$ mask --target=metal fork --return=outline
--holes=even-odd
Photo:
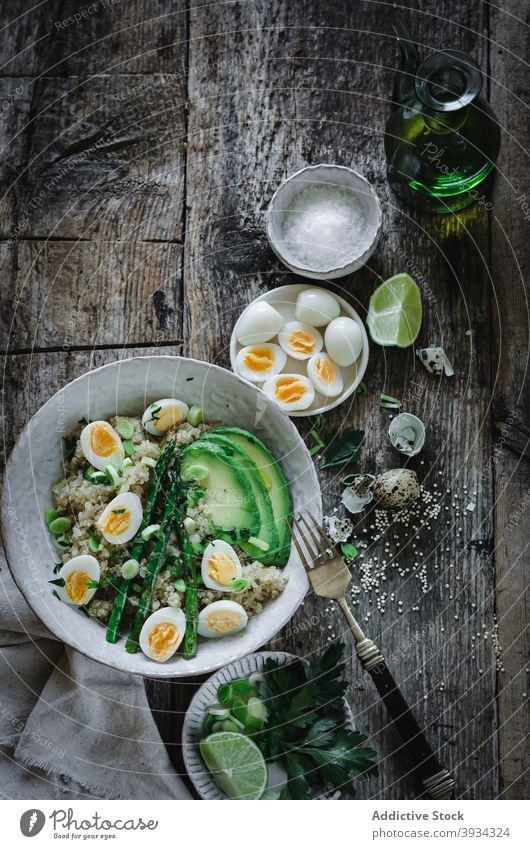
[[[350,570],[321,526],[307,509],[307,517],[301,514],[298,520],[293,520],[293,527],[287,522],[295,547],[316,595],[337,601],[354,636],[356,652],[362,666],[370,675],[413,762],[413,769],[423,786],[422,796],[434,799],[449,799],[454,797],[455,782],[451,775],[439,762],[388,668],[384,657],[375,643],[366,636],[350,610],[345,597],[351,578]]]

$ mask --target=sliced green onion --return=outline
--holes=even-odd
[[[63,476],[63,478],[59,479],[53,484],[52,489],[52,493],[57,494],[66,484],[66,480]]]
[[[174,586],[176,590],[180,593],[184,593],[186,589],[186,584],[184,580],[182,579],[178,579],[174,582]]]
[[[267,709],[265,703],[256,697],[253,696],[248,699],[247,707],[249,714],[256,719],[263,721],[267,720]]]
[[[71,540],[67,536],[63,534],[55,537],[54,541],[57,547],[64,549],[71,547]]]
[[[125,457],[124,461],[123,462],[123,468],[129,468],[133,466],[133,462],[130,457]]]
[[[207,712],[210,716],[214,717],[218,720],[223,720],[229,718],[230,714],[230,709],[221,705],[215,704],[207,708]]]
[[[343,556],[346,561],[351,561],[355,559],[358,555],[358,551],[356,547],[349,543],[341,543],[341,551]]]
[[[224,730],[224,722],[218,722],[220,721],[213,723],[212,728],[211,727],[212,732],[216,732]]]
[[[187,417],[188,423],[195,427],[199,425],[203,420],[203,411],[200,407],[196,405],[192,405],[189,410]]]
[[[205,479],[208,475],[208,469],[206,466],[199,464],[195,464],[187,468],[185,476],[183,474],[183,480],[194,480],[201,481]]]
[[[122,443],[124,451],[127,456],[129,456],[133,455],[136,451],[136,449],[132,441],[126,439]]]
[[[262,540],[257,537],[252,536],[248,538],[248,543],[252,545],[256,548],[264,552],[268,551],[270,547],[269,543]]]
[[[220,723],[216,721],[215,726],[221,723],[222,731],[227,732],[239,732],[241,724],[240,723],[236,724],[234,716],[229,718]],[[212,730],[214,730],[214,726],[212,726]]]
[[[144,464],[143,465],[151,468],[155,468],[157,464],[157,461],[153,458],[146,456],[144,456],[141,460],[141,464]]]
[[[156,535],[160,529],[160,524],[153,524],[146,527],[141,533],[142,539],[146,542],[153,538],[152,537]]]
[[[250,584],[250,580],[243,578],[235,578],[230,582],[229,587],[234,592],[238,593],[242,592],[247,589]]]
[[[128,492],[130,489],[130,485],[127,483],[122,483],[120,487],[118,488],[117,493],[119,495]]]
[[[140,565],[138,561],[134,559],[129,559],[124,562],[121,568],[121,574],[124,579],[131,580],[137,576],[140,568]]]
[[[257,671],[250,674],[248,679],[250,683],[254,686],[254,685],[263,681],[264,677],[262,673]]]
[[[389,409],[399,409],[402,405],[402,401],[392,396],[381,393],[379,402],[381,407]]]
[[[365,394],[368,390],[366,384],[362,380],[356,389],[356,393],[359,394]]]
[[[53,508],[51,508],[44,511],[44,519],[47,526],[49,528],[51,522],[60,516],[59,512]]]
[[[253,686],[248,679],[242,679],[233,679],[232,684],[233,692],[239,696],[246,697],[250,696],[254,694],[254,690]]]
[[[134,433],[134,427],[130,420],[126,418],[119,418],[116,425],[116,429],[120,436],[124,439],[129,440],[133,437]]]
[[[90,550],[95,553],[99,551],[101,547],[101,544],[97,535],[95,534],[90,534],[88,544]]]
[[[346,475],[345,477],[340,480],[340,483],[345,486],[349,486],[353,484],[355,480],[359,477],[362,477],[362,475],[361,475],[353,473]]]
[[[142,591],[142,586],[137,583],[133,584],[132,585],[132,590],[137,593],[141,593]]]
[[[120,484],[120,477],[118,472],[116,468],[111,464],[109,464],[105,467],[104,472],[110,482],[116,487]]]
[[[87,475],[88,481],[94,484],[106,484],[109,482],[109,478],[104,472],[100,471],[95,471]]]
[[[196,523],[194,519],[190,517],[185,517],[183,521],[183,525],[185,529],[188,534],[192,534],[195,531],[196,527]]]
[[[71,520],[67,517],[62,516],[58,516],[48,523],[48,527],[51,533],[58,535],[64,534],[68,530],[71,528]]]
[[[232,685],[228,683],[219,685],[217,694],[219,701],[222,705],[228,705],[232,702],[233,694]]]

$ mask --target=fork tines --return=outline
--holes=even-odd
[[[317,521],[307,508],[306,513],[311,522],[307,520],[306,516],[300,513],[298,519],[293,517],[292,526],[286,521],[292,538],[298,554],[305,569],[309,570],[312,566],[316,566],[321,564],[336,557],[338,553],[334,545],[325,532],[323,528]],[[300,538],[303,542],[309,558],[306,555],[294,530],[295,528]],[[314,545],[311,545],[307,535],[309,535]],[[305,525],[307,533],[303,530]]]

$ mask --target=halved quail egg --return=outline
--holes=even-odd
[[[87,604],[92,598],[97,590],[100,578],[100,566],[95,556],[83,554],[75,557],[66,562],[59,571],[57,577],[64,580],[64,586],[55,586],[56,592],[63,601],[76,606]]]
[[[286,353],[293,358],[299,360],[309,359],[315,353],[321,350],[323,346],[323,339],[321,334],[316,328],[298,321],[292,321],[286,323],[281,331],[278,335],[279,343]]]
[[[246,627],[248,620],[248,616],[243,606],[230,600],[219,600],[208,605],[200,611],[198,618],[197,630],[199,635],[209,638],[218,638],[234,634],[242,630]]]
[[[151,403],[142,416],[142,424],[145,430],[149,433],[156,436],[161,436],[168,430],[184,421],[188,415],[189,409],[187,404],[177,399],[167,398]]]
[[[105,539],[113,545],[126,544],[136,535],[142,522],[143,512],[142,504],[139,496],[131,492],[127,492],[113,498],[103,511],[97,522],[98,528]]]
[[[98,420],[87,424],[83,429],[80,436],[80,443],[82,452],[86,459],[95,469],[104,470],[106,466],[111,465],[118,469],[122,467],[124,456],[124,451],[121,439],[112,426],[106,421]]]
[[[240,560],[233,548],[223,540],[215,540],[206,547],[203,555],[201,567],[201,573],[204,583],[208,588],[224,592],[232,592],[230,585],[233,580],[241,577],[242,571]]]
[[[186,620],[184,612],[180,608],[166,607],[153,612],[146,620],[141,630],[139,640],[140,647],[146,656],[158,662],[163,662],[169,659],[174,655],[183,639],[186,628]]]
[[[329,355],[323,352],[318,352],[309,359],[307,366],[307,373],[315,389],[320,393],[326,397],[334,397],[338,395],[342,392],[344,383],[340,368],[335,364]]]
[[[313,403],[315,395],[315,391],[309,379],[303,375],[293,374],[279,374],[268,379],[263,386],[263,390],[265,394],[277,403],[286,412],[306,409]]]
[[[286,363],[287,356],[284,350],[278,345],[270,343],[263,343],[258,345],[251,345],[243,348],[237,353],[236,364],[238,373],[243,377],[254,382],[261,382],[282,371]]]

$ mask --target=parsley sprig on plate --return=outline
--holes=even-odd
[[[347,685],[343,679],[344,663],[344,644],[338,643],[329,648],[321,657],[312,656],[306,664],[301,659],[282,666],[272,659],[265,661],[262,678],[256,684],[257,693],[267,707],[267,720],[262,732],[254,738],[266,760],[279,762],[287,771],[288,780],[280,795],[281,799],[310,799],[312,788],[324,793],[340,790],[343,796],[351,798],[356,794],[351,781],[356,778],[363,780],[376,773],[375,750],[360,746],[367,739],[361,733],[347,729],[344,696]]]

